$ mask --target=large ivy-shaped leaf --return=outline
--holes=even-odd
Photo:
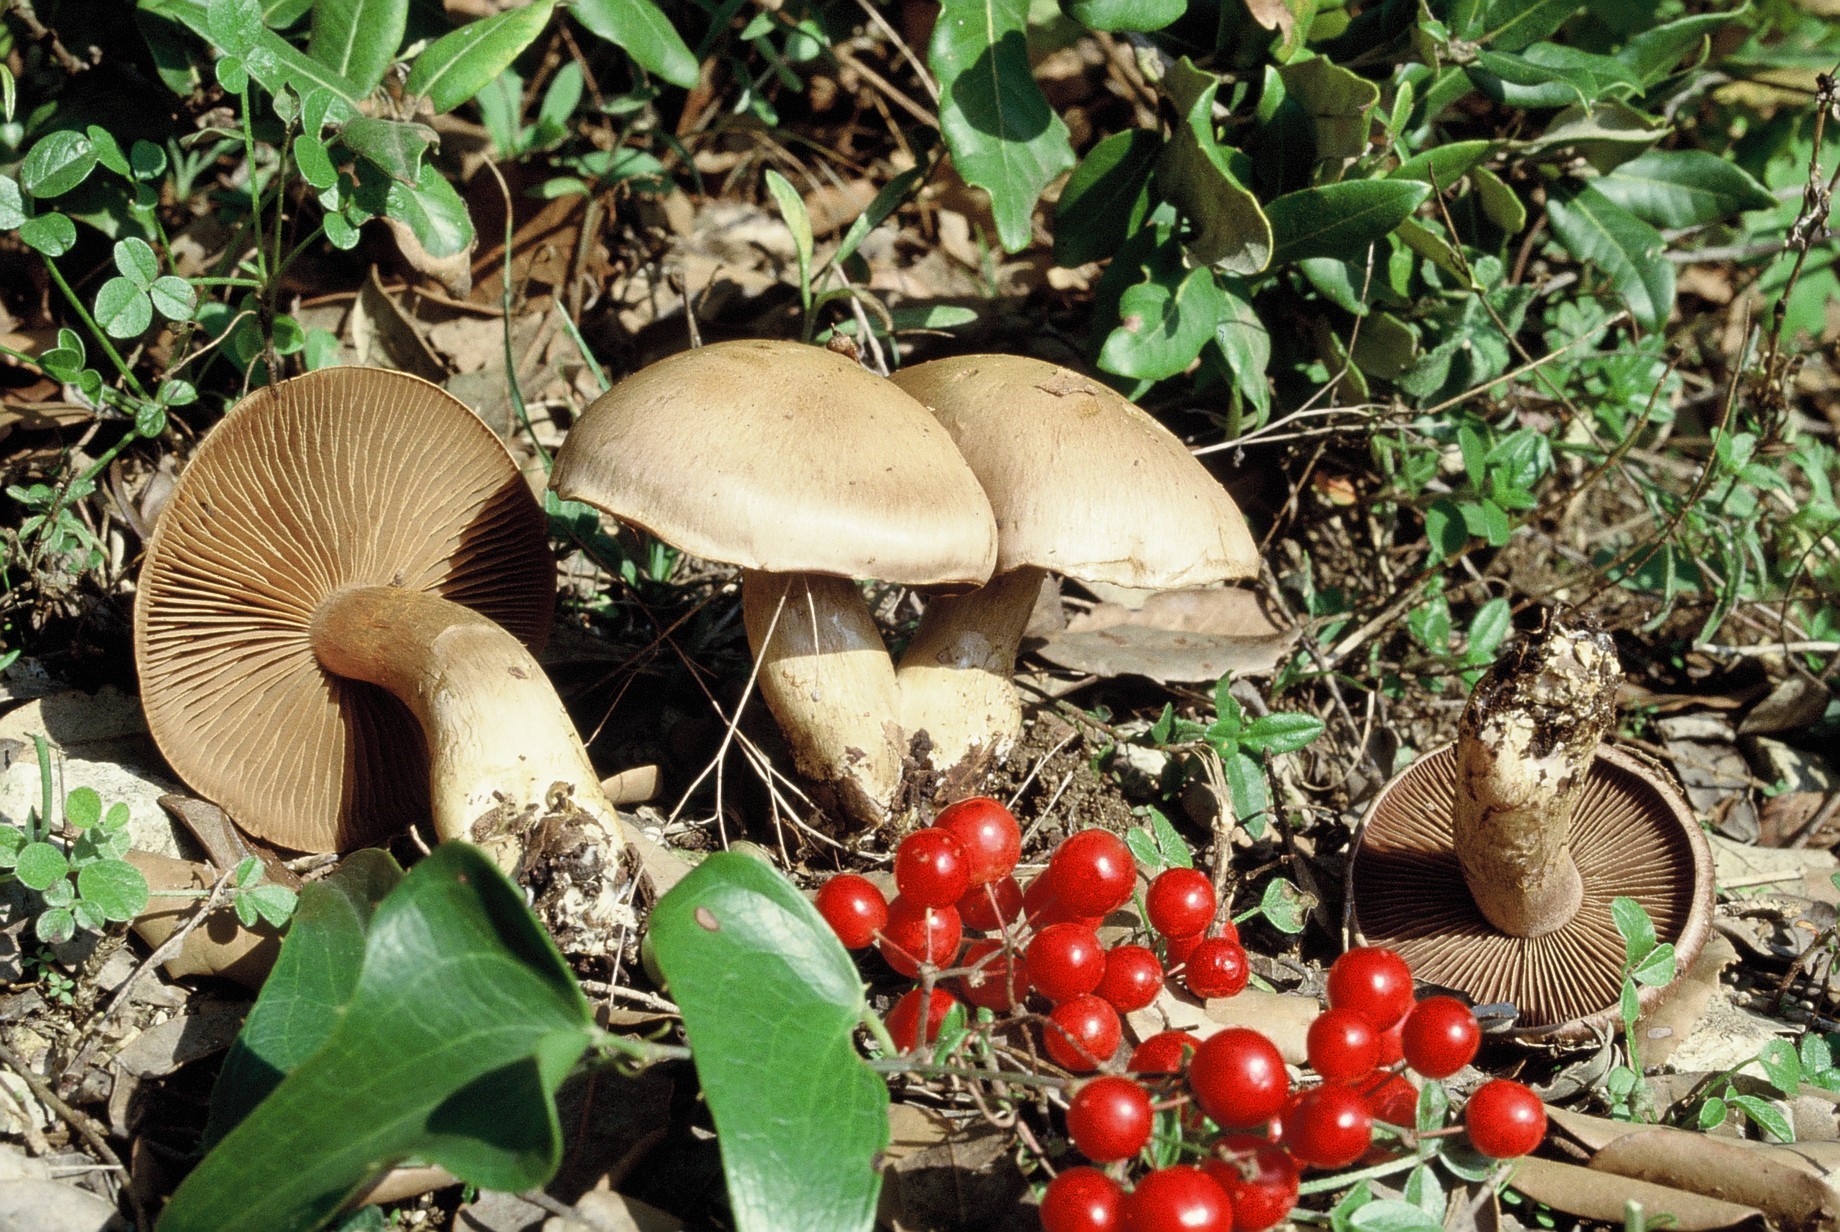
[[[1274,240],[1273,263],[1282,263],[1310,257],[1335,257],[1350,261],[1361,256],[1368,245],[1390,233],[1430,195],[1430,185],[1408,180],[1357,180],[1311,188],[1279,197],[1266,206]]]
[[[1742,211],[1774,206],[1777,202],[1764,186],[1736,165],[1705,150],[1655,150],[1621,165],[1592,184],[1605,197],[1645,222],[1660,228],[1683,228],[1717,222]]]
[[[1271,258],[1272,228],[1254,196],[1232,170],[1227,153],[1218,145],[1213,126],[1213,101],[1221,83],[1216,75],[1198,70],[1186,57],[1168,69],[1161,86],[1181,118],[1162,150],[1155,176],[1160,192],[1189,218],[1195,229],[1186,242],[1195,263],[1216,266],[1226,272],[1251,276],[1264,271]]]
[[[597,36],[622,49],[638,64],[675,85],[687,89],[696,85],[699,74],[699,62],[666,16],[649,0],[576,0],[569,11],[572,17]]]
[[[1213,270],[1205,265],[1191,269],[1184,266],[1181,246],[1159,227],[1159,242],[1141,268],[1143,278],[1124,290],[1117,310],[1122,323],[1107,337],[1097,360],[1103,370],[1138,379],[1161,380],[1184,370],[1213,337],[1227,306]]]
[[[222,1139],[178,1189],[161,1220],[161,1232],[319,1227],[357,1190],[392,1164],[411,1155],[429,1160],[482,1187],[517,1190],[544,1182],[559,1164],[561,1139],[552,1099],[554,1090],[595,1036],[590,1010],[549,939],[525,907],[519,892],[479,850],[463,843],[447,843],[422,860],[377,909],[369,927],[357,983],[323,1043]]]
[[[532,3],[471,22],[439,38],[417,57],[404,86],[407,92],[427,97],[437,114],[447,112],[470,100],[511,64],[540,35],[554,8],[555,0],[536,0]]]
[[[852,1035],[865,1009],[862,985],[847,951],[796,887],[762,861],[736,852],[711,855],[658,902],[652,917],[650,940],[672,997],[679,1007],[705,1098],[715,1121],[734,1222],[744,1232],[791,1232],[802,1229],[848,1232],[872,1227],[881,1180],[876,1158],[889,1142],[886,1085],[856,1054]]]
[[[307,54],[352,83],[356,90],[365,94],[376,88],[403,41],[410,0],[315,0]]]
[[[929,64],[940,83],[940,127],[960,176],[990,195],[1000,245],[1011,253],[1026,247],[1032,238],[1031,213],[1045,186],[1076,161],[1065,124],[1049,105],[1032,75],[1025,45],[1029,0],[943,0],[928,51]]]
[[[1589,184],[1554,188],[1548,199],[1548,215],[1555,236],[1574,257],[1598,264],[1627,303],[1634,318],[1648,328],[1659,329],[1665,322],[1673,304],[1675,284],[1674,268],[1664,255],[1665,242],[1658,231],[1618,206]]]

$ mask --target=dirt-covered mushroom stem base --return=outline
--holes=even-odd
[[[314,612],[309,632],[314,654],[328,672],[381,686],[403,702],[422,726],[429,758],[430,793],[435,831],[443,840],[464,839],[484,846],[503,868],[516,872],[526,861],[532,834],[558,817],[574,818],[570,825],[593,830],[613,861],[626,844],[617,814],[602,796],[598,778],[569,717],[539,664],[514,636],[471,609],[426,592],[396,587],[348,587],[327,597]]]
[[[1519,641],[1478,683],[1465,710],[1455,751],[1457,780],[1452,817],[1454,847],[1476,906],[1490,922],[1507,934],[1531,938],[1559,929],[1578,912],[1584,889],[1571,848],[1573,811],[1598,749],[1613,725],[1620,669],[1610,638],[1603,631],[1554,618],[1546,628]]]

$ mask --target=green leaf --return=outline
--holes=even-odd
[[[42,893],[54,884],[66,878],[70,870],[70,866],[63,852],[50,843],[40,841],[27,844],[19,851],[13,871],[23,885]]]
[[[1518,54],[1489,51],[1479,51],[1470,70],[1472,79],[1485,95],[1503,104],[1525,108],[1561,108],[1573,103],[1592,105],[1599,101],[1626,98],[1639,90],[1639,84],[1626,66],[1615,59],[1555,43],[1539,43]]]
[[[1300,934],[1306,926],[1310,900],[1297,886],[1282,878],[1275,878],[1267,884],[1260,901],[1260,912],[1275,929],[1288,935]]]
[[[681,88],[688,89],[697,85],[700,69],[697,59],[668,19],[651,0],[576,0],[569,10],[571,16],[595,35],[625,51],[640,66]]]
[[[350,855],[329,878],[305,885],[298,896],[298,907],[276,962],[227,1057],[213,1092],[205,1143],[213,1145],[245,1118],[286,1077],[324,1045],[357,988],[367,932],[377,905],[402,882],[403,872],[392,857],[381,849],[364,849]]]
[[[1768,1101],[1756,1096],[1733,1094],[1728,1101],[1738,1107],[1757,1125],[1778,1142],[1787,1143],[1795,1141],[1793,1126],[1780,1110]]]
[[[149,245],[139,238],[129,237],[115,242],[113,253],[116,267],[125,278],[142,291],[149,289],[155,278],[159,276],[159,264],[157,256]]]
[[[1442,1232],[1443,1223],[1412,1203],[1396,1199],[1377,1199],[1360,1207],[1347,1219],[1347,1226],[1355,1232]]]
[[[1488,600],[1476,613],[1468,626],[1466,660],[1477,664],[1490,662],[1512,627],[1511,607],[1506,599],[1498,597]]]
[[[1750,11],[1750,5],[1746,3],[1729,10],[1690,15],[1643,29],[1632,35],[1616,54],[1616,58],[1628,66],[1644,87],[1652,85],[1670,74],[1688,52],[1705,45],[1706,40],[1721,27]]]
[[[1486,140],[1469,140],[1434,146],[1405,161],[1388,173],[1388,178],[1420,181],[1435,184],[1439,190],[1449,191],[1459,179],[1490,155],[1496,143]]]
[[[1579,7],[1579,0],[1486,0],[1473,6],[1478,17],[1468,29],[1458,28],[1455,32],[1466,41],[1488,44],[1500,51],[1516,51],[1550,35]]]
[[[147,294],[127,278],[118,276],[107,280],[98,291],[94,306],[94,314],[98,324],[111,336],[124,339],[136,337],[149,328],[152,322],[152,307]]]
[[[765,182],[793,239],[798,268],[801,294],[809,294],[811,266],[814,242],[809,214],[797,189],[779,172],[770,168],[765,171]]]
[[[1801,1061],[1793,1044],[1789,1040],[1777,1038],[1769,1041],[1758,1051],[1757,1060],[1771,1084],[1785,1097],[1797,1096],[1803,1077]]]
[[[864,1011],[863,987],[850,957],[801,893],[764,862],[743,854],[719,852],[707,858],[655,906],[650,937],[671,995],[682,1011],[684,1028],[720,1144],[733,1217],[738,1229],[774,1232],[791,1228],[870,1229],[882,1180],[877,1158],[889,1141],[886,1086],[856,1055],[852,1034]]]
[[[1255,198],[1231,168],[1229,156],[1219,145],[1214,133],[1213,104],[1221,82],[1216,75],[1199,70],[1185,57],[1169,68],[1160,85],[1181,118],[1159,156],[1155,177],[1159,191],[1194,223],[1195,230],[1185,243],[1196,264],[1217,266],[1225,272],[1250,276],[1262,272],[1272,260],[1273,229]]]
[[[1650,150],[1591,183],[1608,200],[1656,228],[1686,228],[1720,221],[1740,212],[1775,206],[1775,198],[1764,186],[1736,165],[1705,150]]]
[[[403,41],[409,5],[408,0],[315,0],[307,54],[349,81],[359,94],[369,94],[379,84]]]
[[[1728,1115],[1728,1105],[1723,1098],[1715,1096],[1707,1099],[1701,1104],[1696,1117],[1698,1127],[1703,1130],[1709,1130],[1723,1123]]]
[[[560,1161],[561,1138],[552,1099],[555,1088],[594,1038],[590,1011],[553,945],[523,904],[521,894],[478,849],[453,841],[424,858],[378,908],[371,922],[356,986],[324,1042],[226,1135],[178,1189],[161,1220],[162,1232],[318,1226],[367,1182],[398,1161],[414,1156],[440,1165],[480,1188],[520,1190],[546,1181]]]
[[[65,796],[64,816],[67,823],[78,830],[85,830],[98,824],[102,818],[102,805],[99,793],[92,787],[80,786],[73,789]]]
[[[1272,262],[1281,264],[1309,257],[1330,256],[1352,261],[1363,256],[1368,245],[1390,233],[1430,195],[1430,185],[1408,180],[1353,180],[1292,192],[1269,202],[1265,212],[1271,223],[1273,242]]]
[[[1651,919],[1639,902],[1629,896],[1615,896],[1611,904],[1611,912],[1614,923],[1625,944],[1625,962],[1632,966],[1648,956],[1656,947],[1657,935]]]
[[[828,266],[837,266],[850,259],[873,230],[878,227],[905,201],[915,192],[926,176],[926,168],[916,167],[898,174],[879,190],[866,209],[853,222],[839,242],[837,248],[827,261]]]
[[[1367,151],[1371,111],[1380,98],[1377,85],[1326,58],[1317,56],[1284,65],[1276,71],[1283,84],[1285,98],[1307,117],[1314,142],[1314,162],[1338,164]]]
[[[1235,815],[1252,830],[1254,820],[1270,810],[1269,788],[1263,768],[1255,758],[1236,750],[1223,759],[1223,766],[1233,800]],[[1255,838],[1259,831],[1253,829]]]
[[[1555,186],[1548,198],[1548,216],[1557,239],[1574,257],[1598,264],[1627,303],[1634,318],[1645,327],[1659,330],[1665,323],[1673,304],[1675,284],[1674,266],[1664,257],[1664,240],[1654,228],[1627,213],[1589,185]]]
[[[34,924],[34,930],[39,939],[48,944],[56,945],[71,940],[74,935],[76,926],[74,915],[69,908],[57,907],[41,912]]]
[[[1020,251],[1032,241],[1032,211],[1045,186],[1075,162],[1065,123],[1050,107],[1032,75],[1027,53],[1028,0],[943,0],[928,51],[928,63],[940,83],[940,128],[958,171],[966,182],[989,193],[1000,245],[1008,252]]]
[[[439,139],[437,133],[426,125],[359,116],[347,121],[340,129],[341,142],[355,154],[368,159],[396,180],[409,185],[417,184],[425,150]]]
[[[164,174],[168,164],[165,149],[149,141],[136,139],[130,147],[129,160],[132,173],[137,178],[143,180],[155,179]]]
[[[295,913],[297,906],[297,894],[285,886],[264,883],[234,896],[233,903],[238,917],[245,927],[254,928],[261,922],[277,928],[286,924]]]
[[[69,130],[60,130],[51,133],[38,141],[27,154],[19,170],[19,183],[26,192],[38,199],[54,197],[74,189],[91,173],[98,161],[95,144],[87,135]]]
[[[0,175],[0,231],[8,231],[16,229],[23,225],[27,219],[23,195],[18,182],[10,176]]]
[[[1225,309],[1225,301],[1212,268],[1185,269],[1180,246],[1164,237],[1141,268],[1145,279],[1124,289],[1119,305],[1120,325],[1106,338],[1097,361],[1102,370],[1142,380],[1160,380],[1185,370],[1213,337],[1217,322]]]
[[[1271,339],[1267,327],[1250,302],[1235,287],[1241,285],[1238,279],[1218,279],[1223,302],[1215,327],[1214,341],[1232,376],[1234,389],[1244,401],[1252,407],[1257,417],[1263,419],[1270,411],[1271,391],[1267,376],[1271,355]]]
[[[185,280],[174,275],[165,275],[155,280],[148,292],[152,306],[162,317],[174,321],[190,320],[196,310],[197,298],[195,289]]]
[[[1065,0],[1066,14],[1091,30],[1107,32],[1127,31],[1144,32],[1162,29],[1179,19],[1187,10],[1187,0]]]
[[[1671,942],[1658,945],[1632,967],[1630,974],[1632,980],[1639,984],[1657,987],[1664,986],[1673,980],[1676,970],[1676,954]]]
[[[427,97],[437,114],[451,111],[480,92],[537,38],[548,21],[556,0],[535,0],[531,4],[471,22],[440,38],[418,56],[404,86],[408,93]]]
[[[1164,142],[1152,130],[1132,128],[1111,134],[1095,144],[1071,175],[1056,205],[1054,220],[1054,253],[1056,264],[1069,267],[1114,256],[1123,242],[1142,227],[1150,211],[1150,180]]]
[[[1325,729],[1323,722],[1315,716],[1292,712],[1271,712],[1256,719],[1246,727],[1240,737],[1241,744],[1252,751],[1270,754],[1284,754],[1301,750],[1319,737]]]
[[[1518,234],[1527,223],[1527,208],[1518,195],[1487,167],[1477,166],[1470,171],[1471,180],[1485,216],[1508,235]]]
[[[77,874],[77,890],[82,899],[93,906],[107,921],[123,922],[133,919],[145,909],[149,899],[149,887],[144,875],[134,866],[119,859],[108,859],[83,867]]]
[[[390,183],[385,199],[383,212],[387,218],[406,226],[429,255],[436,258],[460,256],[471,248],[475,240],[475,233],[465,204],[451,184],[432,164],[424,163],[417,184],[413,187],[394,181]]]
[[[324,142],[318,138],[303,134],[296,136],[292,149],[295,163],[302,177],[311,187],[322,192],[332,188],[338,183],[338,171]]]

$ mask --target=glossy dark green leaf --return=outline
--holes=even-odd
[[[1162,195],[1181,209],[1195,227],[1187,242],[1189,253],[1196,264],[1217,266],[1224,272],[1249,276],[1262,272],[1271,260],[1273,240],[1272,227],[1256,199],[1233,171],[1228,153],[1219,145],[1214,129],[1213,106],[1221,81],[1184,58],[1169,67],[1161,85],[1180,118],[1159,157],[1155,182]]]
[[[1465,40],[1485,45],[1498,51],[1514,52],[1549,36],[1580,6],[1579,0],[1480,0],[1468,6],[1475,14],[1474,18],[1461,23],[1464,28],[1454,28],[1453,32]]]
[[[215,1232],[229,1228],[315,1228],[332,1216],[359,1187],[410,1155],[437,1163],[479,1187],[518,1190],[544,1182],[560,1162],[560,1134],[552,1101],[555,1087],[593,1039],[591,1012],[553,946],[523,903],[520,893],[478,849],[448,842],[423,859],[376,910],[367,933],[357,981],[323,1041],[223,1138],[179,1188],[161,1219],[161,1232]]]
[[[395,180],[390,183],[385,200],[384,216],[406,226],[429,255],[438,258],[458,256],[470,249],[477,237],[464,203],[448,180],[431,164],[424,163],[417,184],[411,187]]]
[[[1267,204],[1265,212],[1271,223],[1273,239],[1272,261],[1279,264],[1308,257],[1333,257],[1350,260],[1362,258],[1368,245],[1390,233],[1430,195],[1429,185],[1407,180],[1354,180],[1308,189],[1285,195]]]
[[[33,145],[19,168],[19,185],[35,198],[44,199],[60,195],[77,187],[97,165],[98,159],[95,143],[85,134],[68,130],[59,130],[48,134]]]
[[[1126,239],[1142,227],[1150,209],[1151,178],[1163,143],[1158,133],[1143,129],[1128,129],[1109,135],[1094,145],[1069,178],[1055,207],[1054,250],[1057,265],[1074,266],[1113,256]]]
[[[315,0],[307,54],[350,82],[359,93],[366,94],[377,87],[403,41],[410,0]]]
[[[695,56],[671,23],[651,0],[577,0],[569,9],[570,15],[598,37],[622,49],[639,65],[674,85],[687,89],[696,85],[700,67]]]
[[[881,1178],[877,1158],[889,1141],[886,1085],[857,1055],[852,1036],[865,1008],[861,981],[847,952],[802,893],[767,864],[744,854],[721,852],[707,858],[655,906],[649,937],[671,996],[680,1008],[706,1102],[715,1121],[735,1226],[745,1232],[778,1232],[807,1228],[848,1232],[873,1226]]]
[[[1214,330],[1214,341],[1231,376],[1233,387],[1258,418],[1263,419],[1270,411],[1271,393],[1268,375],[1272,347],[1268,328],[1243,293],[1243,286],[1236,278],[1219,279],[1223,303]]]
[[[1485,95],[1507,105],[1526,108],[1561,108],[1572,104],[1591,105],[1603,100],[1626,99],[1639,90],[1639,83],[1627,66],[1615,59],[1555,43],[1538,43],[1517,54],[1485,50],[1478,53],[1471,69],[1473,79]]]
[[[1592,184],[1602,195],[1641,220],[1659,228],[1684,228],[1720,221],[1745,210],[1768,208],[1777,203],[1768,190],[1740,167],[1706,150],[1652,150],[1618,167]]]
[[[1075,162],[1065,123],[1050,107],[1032,75],[1027,50],[1028,0],[943,0],[928,51],[928,62],[940,84],[939,114],[942,133],[961,177],[990,196],[999,242],[1006,251],[1019,251],[1032,241],[1032,212],[1045,186]]]
[[[1097,358],[1100,369],[1140,380],[1161,380],[1187,369],[1212,338],[1226,303],[1213,270],[1204,266],[1188,268],[1183,261],[1181,246],[1159,229],[1163,238],[1140,268],[1140,278],[1124,290],[1117,309],[1120,323],[1106,339]]]
[[[1610,201],[1589,184],[1556,187],[1548,197],[1547,212],[1555,236],[1574,257],[1597,264],[1629,306],[1632,316],[1649,329],[1659,329],[1665,322],[1673,304],[1675,284],[1674,266],[1665,258],[1665,244],[1659,232]]]
[[[1374,83],[1320,55],[1281,66],[1277,72],[1283,83],[1286,100],[1296,105],[1308,120],[1313,141],[1315,163],[1338,163],[1360,156],[1367,151],[1372,110],[1379,100],[1379,89]]]
[[[1495,143],[1486,139],[1454,142],[1434,146],[1405,161],[1388,173],[1388,178],[1434,182],[1440,190],[1448,191],[1465,175],[1490,155]]]
[[[535,0],[530,4],[475,20],[441,37],[417,57],[404,86],[406,92],[427,97],[437,114],[450,111],[473,97],[511,64],[540,35],[554,8],[555,0]]]
[[[1630,36],[1616,55],[1645,87],[1654,84],[1672,73],[1685,55],[1705,46],[1707,39],[1725,25],[1749,12],[1751,6],[1747,3],[1726,10],[1689,15],[1640,30]]]
[[[340,138],[343,144],[354,153],[368,159],[396,180],[411,185],[418,183],[424,152],[439,139],[434,130],[426,125],[367,117],[354,117],[340,128]]]
[[[1111,32],[1122,31],[1145,32],[1162,29],[1176,21],[1187,10],[1187,0],[1063,0],[1066,14],[1091,30]]]

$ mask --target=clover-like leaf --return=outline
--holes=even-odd
[[[26,192],[39,199],[54,197],[74,189],[88,176],[98,162],[95,143],[85,134],[69,130],[58,130],[40,139],[28,153],[20,168],[20,183]]]
[[[77,889],[82,901],[91,905],[106,921],[123,922],[133,919],[144,910],[149,900],[149,887],[144,875],[134,866],[119,859],[108,859],[84,866],[77,874]]]
[[[44,256],[54,258],[62,256],[75,245],[77,236],[74,224],[70,218],[60,213],[46,213],[28,219],[17,229],[21,240]]]
[[[68,876],[70,866],[63,852],[51,843],[40,841],[27,844],[18,853],[13,871],[23,885],[42,893]]]
[[[148,294],[126,277],[117,276],[106,281],[97,292],[94,308],[95,319],[109,335],[118,338],[130,338],[138,336],[151,326],[153,314]]]
[[[153,308],[164,318],[175,321],[189,320],[197,309],[197,292],[190,283],[176,275],[164,275],[155,280],[147,290]],[[168,405],[181,405],[169,401]]]

